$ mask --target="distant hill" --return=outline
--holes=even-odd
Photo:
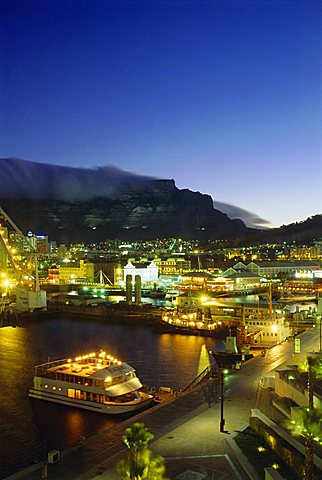
[[[297,243],[308,243],[314,240],[322,240],[322,213],[311,217],[305,220],[276,228],[259,232],[255,232],[252,234],[247,235],[246,239],[240,239],[237,241],[243,242],[244,241],[249,244],[268,243],[278,243],[295,241]]]
[[[239,237],[253,231],[247,228],[242,221],[229,219],[227,215],[214,208],[212,197],[186,189],[181,190],[176,187],[174,180],[161,180],[129,173],[110,166],[93,169],[84,169],[44,164],[9,158],[0,160],[1,175],[0,180],[0,205],[23,231],[43,232],[49,235],[50,239],[65,242],[85,241],[90,242],[100,241],[108,238],[133,239],[149,239],[165,237],[181,237],[189,239],[217,239]]]

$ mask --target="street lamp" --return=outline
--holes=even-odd
[[[225,427],[224,410],[224,380],[225,376],[228,372],[228,370],[226,369],[221,368],[220,371],[220,432],[225,433],[226,431],[224,427]]]
[[[216,368],[215,366],[214,373],[215,373],[214,378],[219,379],[220,383],[220,432],[224,433],[228,432],[225,429],[224,408],[224,379],[226,374],[228,374],[228,369],[223,367],[222,364],[218,365],[215,354],[213,351],[208,352],[214,357]]]

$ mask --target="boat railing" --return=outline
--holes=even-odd
[[[64,364],[68,362],[68,359],[59,359],[61,360],[52,361],[48,362],[35,366],[35,376],[38,376],[46,373],[49,369],[54,368],[60,365]]]

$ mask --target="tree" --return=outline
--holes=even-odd
[[[307,372],[307,380],[308,402],[308,407],[311,408],[314,406],[313,401],[314,385],[316,378],[320,378],[322,375],[322,357],[320,353],[309,353],[305,362],[299,365],[299,372]]]
[[[125,444],[129,450],[127,457],[121,460],[117,465],[117,470],[122,480],[166,480],[164,461],[161,456],[154,456],[148,445],[149,441],[153,439],[154,435],[150,432],[147,429],[143,423],[134,423],[131,427],[126,429],[123,438]]]
[[[306,454],[304,470],[304,480],[313,480],[314,462],[314,442],[320,440],[322,436],[321,410],[311,407],[312,408],[303,407],[292,413],[292,417],[288,424],[288,426],[294,436],[303,436],[305,439]]]
[[[298,410],[293,416],[290,422],[289,426],[294,435],[302,436],[305,438],[306,456],[304,471],[304,476],[305,480],[313,480],[314,460],[314,441],[322,437],[321,428],[321,411],[315,408],[313,399],[314,389],[314,385],[316,378],[320,378],[322,374],[322,358],[320,353],[309,353],[305,362],[299,365],[298,370],[307,374],[308,407],[304,407]]]

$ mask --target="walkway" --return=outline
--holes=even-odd
[[[292,344],[285,343],[268,351],[266,357],[258,357],[250,361],[237,373],[228,376],[225,382],[225,392],[224,413],[226,433],[219,432],[220,412],[220,403],[213,403],[218,397],[218,382],[214,381],[208,386],[179,397],[175,401],[157,406],[130,419],[111,431],[108,430],[86,440],[82,446],[63,452],[61,463],[49,465],[48,480],[119,480],[115,468],[117,461],[125,456],[126,449],[122,441],[123,430],[135,421],[143,422],[156,438],[149,444],[154,453],[165,457],[168,477],[172,480],[245,480],[250,478],[244,471],[227,442],[236,432],[243,430],[248,423],[250,409],[256,406],[264,409],[268,407],[267,392],[259,388],[259,377],[287,360],[290,364],[298,360],[292,353]],[[302,336],[302,343],[307,351],[318,350],[318,338],[317,331],[312,330]],[[29,473],[25,471],[10,477],[10,480],[35,480],[41,478],[39,466],[34,466]],[[274,415],[280,414],[275,410]],[[299,356],[305,357],[304,353]]]

